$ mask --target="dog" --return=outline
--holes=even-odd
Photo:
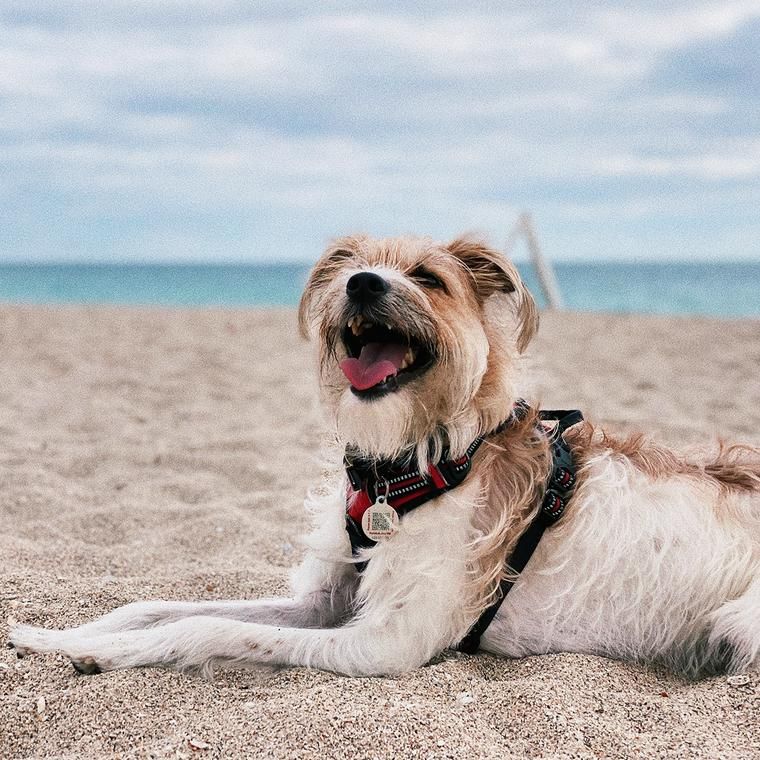
[[[708,455],[679,455],[640,436],[618,439],[573,416],[547,415],[518,399],[515,387],[519,359],[538,327],[537,307],[511,262],[480,240],[466,236],[443,245],[424,238],[375,239],[359,236],[339,239],[323,254],[311,272],[298,311],[303,334],[316,338],[321,396],[345,450],[345,467],[306,498],[314,523],[303,562],[293,575],[292,597],[254,601],[136,602],[79,627],[56,631],[20,625],[11,631],[10,642],[19,655],[62,650],[84,674],[149,665],[211,672],[214,666],[308,666],[354,676],[396,675],[418,667],[446,649],[458,646],[513,658],[552,652],[579,652],[666,666],[691,678],[719,672],[739,673],[760,667],[760,451],[747,446],[724,446]]]

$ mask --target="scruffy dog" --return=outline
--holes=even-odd
[[[347,470],[307,499],[315,524],[304,561],[294,576],[293,598],[191,603],[157,601],[132,603],[88,624],[58,632],[19,625],[9,637],[19,654],[62,650],[83,673],[147,665],[208,670],[214,665],[269,664],[311,666],[353,675],[396,674],[417,667],[466,638],[476,620],[484,620],[473,647],[510,657],[561,651],[592,653],[629,660],[661,663],[689,676],[742,671],[760,666],[760,451],[733,445],[704,456],[682,457],[637,437],[618,441],[575,419],[565,429],[515,397],[516,362],[537,328],[537,309],[515,270],[499,253],[468,237],[443,245],[419,238],[380,240],[349,236],[329,248],[313,269],[299,309],[302,330],[318,337],[321,392],[346,452]],[[553,519],[532,534],[548,504]]]

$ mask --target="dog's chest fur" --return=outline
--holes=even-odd
[[[359,555],[370,560],[362,574],[358,595],[362,602],[362,615],[387,616],[409,604],[417,605],[415,614],[430,621],[447,619],[446,629],[429,631],[430,644],[438,649],[455,644],[465,635],[472,621],[467,609],[471,601],[467,599],[469,547],[474,538],[472,518],[481,490],[479,478],[473,477],[454,490],[442,495],[404,516],[400,531],[394,536]],[[421,581],[433,579],[424,595],[417,594]]]

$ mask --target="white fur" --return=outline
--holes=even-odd
[[[344,486],[309,503],[317,528],[309,538],[310,550],[294,580],[295,598],[254,602],[209,602],[197,603],[145,602],[128,605],[79,628],[56,631],[20,626],[12,631],[11,640],[20,652],[62,650],[83,670],[103,670],[149,665],[163,665],[207,671],[215,664],[261,663],[314,666],[353,675],[377,675],[399,673],[417,667],[463,636],[469,624],[456,603],[463,593],[466,546],[470,537],[469,507],[474,500],[478,482],[474,482],[408,515],[394,539],[368,550],[365,558],[372,558],[359,584],[344,526]],[[350,621],[336,627],[352,612]],[[418,551],[423,542],[427,551]]]

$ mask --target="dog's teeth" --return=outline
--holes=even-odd
[[[409,366],[414,362],[414,351],[410,348],[408,348],[406,353],[401,362],[399,366],[399,370],[403,370]]]
[[[363,319],[361,315],[357,315],[352,317],[348,320],[347,325],[354,335],[354,336],[358,336],[364,330],[363,323]]]

